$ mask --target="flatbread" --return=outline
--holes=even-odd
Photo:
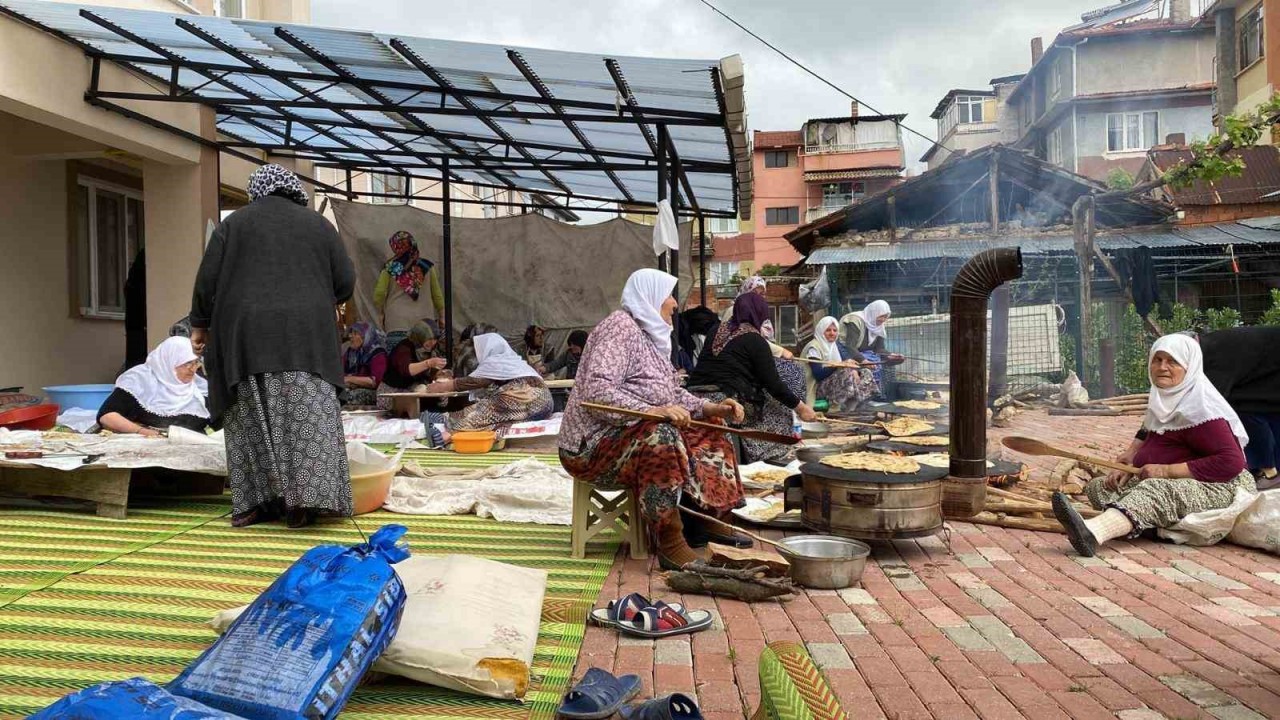
[[[881,426],[891,435],[896,437],[909,436],[924,432],[928,432],[934,429],[935,425],[912,417],[901,417],[890,421],[881,423]]]
[[[907,400],[895,402],[894,405],[901,408],[917,410],[932,410],[939,409],[943,406],[940,403],[928,401]]]
[[[860,452],[832,455],[826,456],[820,459],[821,463],[835,468],[872,471],[896,474],[912,474],[920,470],[920,465],[911,458],[871,452]]]
[[[839,447],[861,443],[866,443],[870,436],[866,435],[855,435],[851,436],[831,436],[802,443],[801,447],[808,448]]]
[[[785,512],[785,502],[784,498],[778,497],[766,499],[767,505],[743,510],[740,513],[757,522],[764,523],[770,522]]]
[[[749,474],[748,477],[753,482],[765,484],[778,484],[786,481],[793,473],[785,469],[778,469],[774,470],[764,470]]]
[[[920,436],[902,437],[894,438],[893,442],[908,444],[927,447],[941,447],[948,446],[950,442],[949,437],[943,436],[919,435]]]
[[[925,466],[941,468],[949,468],[949,453],[943,452],[936,452],[912,456],[914,460]],[[987,468],[989,469],[994,467],[994,463],[988,460],[986,464]]]

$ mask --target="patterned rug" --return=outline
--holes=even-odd
[[[248,603],[304,551],[320,543],[349,544],[362,540],[352,521],[334,522],[295,532],[278,525],[231,529],[226,499],[198,503],[175,502],[131,511],[128,521],[115,521],[67,512],[0,510],[0,567],[5,595],[0,600],[0,718],[23,717],[61,696],[101,681],[141,675],[160,683],[169,681],[217,637],[206,623],[218,610]],[[616,538],[590,546],[586,559],[571,560],[569,527],[509,524],[469,516],[421,517],[380,512],[357,519],[366,535],[387,522],[408,526],[408,538],[413,554],[467,554],[549,571],[549,581],[526,704],[476,698],[391,677],[358,689],[341,717],[357,720],[388,720],[392,718],[509,718],[550,720],[569,681],[583,638],[585,616],[598,595],[616,552]],[[487,464],[511,461],[490,453]]]
[[[495,452],[479,455],[467,455],[445,450],[407,450],[402,458],[406,461],[412,461],[423,467],[455,467],[472,469],[507,464],[531,457],[559,468],[559,455],[532,452],[512,451]],[[378,449],[393,455],[395,449],[385,446],[378,446]]]

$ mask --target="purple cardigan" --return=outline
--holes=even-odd
[[[575,383],[564,412],[558,443],[561,449],[575,453],[592,450],[604,434],[612,428],[633,424],[640,421],[625,416],[584,409],[581,404],[587,402],[643,411],[677,403],[699,418],[705,401],[681,388],[670,360],[661,354],[644,331],[627,311],[618,310],[609,315],[592,330],[580,361]]]

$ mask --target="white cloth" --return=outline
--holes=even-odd
[[[1149,353],[1149,362],[1159,352],[1164,352],[1185,369],[1185,376],[1182,382],[1172,388],[1164,389],[1157,387],[1149,372],[1151,383],[1144,426],[1147,430],[1158,434],[1195,427],[1216,419],[1225,419],[1230,425],[1242,448],[1248,444],[1248,435],[1237,414],[1203,373],[1203,356],[1197,341],[1185,335],[1174,334],[1161,337],[1153,345]]]
[[[635,271],[627,280],[622,293],[622,306],[638,322],[663,357],[669,357],[672,351],[671,324],[661,315],[661,307],[672,294],[678,281],[676,277],[660,270],[648,268]]]
[[[176,368],[197,359],[189,338],[178,336],[168,338],[149,354],[144,364],[128,370],[117,379],[115,386],[131,394],[145,410],[160,417],[171,418],[180,415],[189,415],[202,418],[210,418],[209,413],[197,382],[183,382],[177,378]]]
[[[653,248],[655,256],[660,255],[668,250],[679,250],[679,230],[673,209],[669,200],[664,199],[657,203],[658,214],[653,231]]]
[[[539,373],[519,356],[500,334],[488,333],[474,337],[478,366],[469,376],[496,381],[507,381],[528,377],[536,378],[540,377]]]
[[[869,304],[859,313],[865,324],[867,335],[866,342],[871,345],[877,337],[886,338],[886,331],[884,325],[877,322],[878,317],[892,313],[888,301],[876,300]]]
[[[461,473],[453,469],[417,469],[418,473],[426,477],[397,476],[393,481],[383,508],[392,512],[417,515],[455,515],[475,513],[478,517],[491,517],[499,521],[556,525],[570,525],[572,520],[573,490],[572,478],[560,467],[552,466],[531,457],[510,464]]]
[[[825,333],[828,328],[833,326],[840,330],[840,324],[833,316],[826,316],[819,320],[815,325],[814,339],[805,347],[805,356],[815,359],[837,362],[842,360],[838,347],[839,335],[835,342],[830,342],[825,338]]]

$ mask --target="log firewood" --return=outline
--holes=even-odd
[[[737,569],[710,566],[705,562],[700,560],[685,565],[682,570],[668,573],[666,577],[667,586],[680,593],[705,594],[730,597],[748,602],[756,602],[772,598],[788,599],[795,591],[795,586],[789,577],[776,579],[764,577],[768,568],[762,565]]]
[[[1005,515],[1001,515],[991,512],[983,512],[970,518],[966,518],[962,521],[981,524],[1017,529],[1064,533],[1063,527],[1056,520],[1046,519],[1036,519]]]
[[[788,577],[790,572],[790,564],[788,560],[779,554],[758,549],[749,548],[743,549],[711,543],[708,547],[708,564],[714,566],[737,569],[756,567],[767,567],[767,575],[771,577]]]

